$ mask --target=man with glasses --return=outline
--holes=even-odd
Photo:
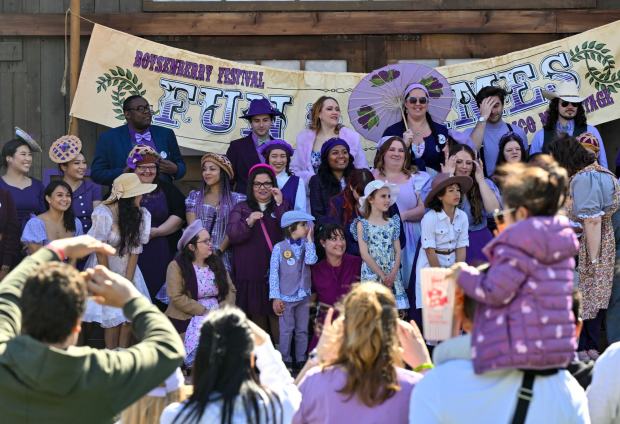
[[[174,132],[167,128],[151,125],[152,117],[152,109],[148,102],[143,97],[135,95],[127,98],[123,104],[124,115],[127,122],[125,125],[111,129],[101,134],[97,143],[96,150],[91,169],[91,177],[97,183],[110,186],[115,178],[119,176],[125,170],[128,154],[135,145],[148,145],[157,151],[162,158],[158,161],[160,179],[168,181],[180,179],[185,175],[186,169]]]
[[[576,137],[584,133],[590,133],[594,135],[599,142],[600,149],[598,162],[601,166],[608,167],[606,154],[602,138],[596,128],[587,124],[585,109],[583,105],[584,98],[580,95],[578,87],[574,81],[565,81],[557,83],[555,92],[543,90],[543,96],[551,101],[547,113],[547,120],[542,130],[540,130],[535,134],[530,147],[529,153],[530,155],[541,152],[546,153],[548,144],[561,134],[567,134],[570,136]]]
[[[480,115],[474,128],[464,131],[469,136],[479,151],[480,157],[483,161],[487,175],[491,175],[494,173],[497,160],[499,153],[499,143],[502,136],[509,132],[513,132],[522,139],[523,145],[527,147],[527,138],[524,132],[520,127],[511,125],[503,120],[504,104],[506,92],[503,88],[492,86],[485,86],[477,93],[475,98],[480,114]]]
[[[265,98],[259,98],[251,101],[249,108],[241,117],[249,121],[251,128],[251,133],[245,137],[231,141],[228,149],[226,155],[232,164],[234,173],[234,179],[233,184],[235,192],[246,194],[248,171],[255,165],[264,161],[258,150],[265,143],[273,139],[270,134],[270,130],[275,117],[282,116],[280,112],[272,106],[271,102]]]

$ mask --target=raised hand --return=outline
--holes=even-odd
[[[115,253],[115,249],[111,246],[98,240],[91,236],[87,235],[82,235],[80,236],[54,240],[47,245],[54,250],[63,252],[67,259],[78,259],[86,256],[92,253],[97,253],[109,255],[113,255]]]

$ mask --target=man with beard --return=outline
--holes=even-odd
[[[159,178],[170,182],[175,179],[180,179],[185,175],[186,169],[174,132],[168,128],[152,125],[152,108],[144,97],[133,95],[124,100],[123,111],[127,124],[111,129],[101,134],[97,143],[96,150],[91,169],[91,177],[97,183],[110,186],[115,178],[121,174],[127,166],[127,157],[134,146],[141,144],[150,146],[158,152],[161,158],[158,162]]]
[[[507,93],[503,88],[492,86],[485,86],[476,95],[476,101],[480,114],[475,127],[466,131],[478,150],[480,151],[480,156],[484,163],[486,173],[490,176],[494,173],[497,160],[499,153],[499,142],[503,135],[510,132],[514,132],[522,141],[524,146],[527,147],[527,138],[524,132],[520,127],[511,125],[503,121],[504,101]]]
[[[226,155],[233,165],[234,175],[234,191],[239,193],[246,194],[248,171],[255,165],[264,161],[259,152],[259,148],[266,142],[274,138],[268,133],[276,116],[281,116],[281,114],[277,109],[273,108],[270,101],[265,98],[252,100],[248,109],[241,117],[249,121],[251,128],[251,133],[245,137],[231,141],[228,149]]]
[[[543,96],[551,101],[547,113],[547,120],[542,130],[540,130],[535,134],[530,146],[529,155],[540,152],[548,153],[547,148],[549,143],[563,133],[576,137],[584,133],[590,133],[594,135],[599,142],[600,149],[598,162],[602,166],[608,168],[607,158],[602,138],[596,128],[587,124],[587,120],[583,103],[584,98],[580,94],[577,86],[574,81],[564,81],[558,83],[555,92],[543,90]]]

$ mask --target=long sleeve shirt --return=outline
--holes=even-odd
[[[51,250],[43,248],[22,261],[5,279],[0,286],[0,398],[5,401],[0,403],[0,412],[3,422],[70,422],[111,423],[116,415],[163,381],[180,365],[185,354],[182,342],[169,320],[144,297],[136,297],[125,304],[122,311],[131,322],[136,338],[141,341],[130,348],[116,351],[71,346],[66,349],[52,347],[26,334],[22,334],[20,305],[23,288],[29,276],[44,263],[59,260]]]
[[[280,290],[280,283],[279,272],[280,258],[282,254],[281,244],[279,243],[274,246],[270,262],[269,284],[270,288],[270,299],[279,299],[285,302],[296,302],[302,300],[311,294],[311,289],[305,290],[301,285],[296,294],[291,296],[281,295]],[[303,259],[305,266],[314,265],[318,260],[314,243],[304,240],[303,245],[305,246]],[[291,243],[291,247],[295,261],[302,260],[302,246]]]

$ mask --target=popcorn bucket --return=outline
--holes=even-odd
[[[444,268],[429,268],[421,269],[422,302],[423,306],[422,311],[424,336],[426,340],[436,341],[445,340],[452,337],[453,321],[453,314],[456,284],[454,280],[446,277],[451,273],[450,269]]]

